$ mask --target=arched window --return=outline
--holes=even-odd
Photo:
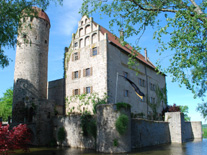
[[[80,39],[79,42],[79,48],[82,48],[84,46],[83,43],[83,39]]]
[[[81,27],[83,25],[83,21],[81,21]]]
[[[96,43],[98,40],[97,41],[98,37],[97,39],[97,34],[96,33],[92,35],[92,43]]]
[[[85,46],[88,46],[90,44],[89,39],[89,37],[86,37],[85,40]]]
[[[85,28],[85,32],[86,34],[90,33],[91,29],[90,31],[90,25],[87,25]]]
[[[83,35],[84,32],[82,27],[79,31],[79,36],[83,36],[84,34]]]
[[[87,21],[89,20],[85,19],[85,23],[87,23]]]

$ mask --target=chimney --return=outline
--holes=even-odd
[[[147,49],[145,47],[144,51],[145,49],[145,59],[147,62]]]
[[[121,41],[124,41],[124,32],[122,28],[120,31],[120,37]]]

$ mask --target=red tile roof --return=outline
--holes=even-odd
[[[47,21],[47,23],[48,21],[50,25],[50,21],[48,15],[44,12],[45,11],[41,9],[36,7],[33,7],[34,9],[38,11],[38,17],[43,19]]]
[[[102,34],[107,33],[108,35],[108,40],[115,44],[117,46],[125,51],[130,54],[134,53],[132,52],[137,52],[137,54],[136,58],[142,62],[146,64],[154,69],[156,68],[151,62],[147,61],[146,61],[144,56],[138,52],[134,50],[133,49],[129,44],[125,45],[126,46],[121,45],[120,41],[119,43],[119,38],[110,32],[106,29],[104,27],[100,26],[100,30]],[[98,24],[94,22],[95,26],[96,25]]]

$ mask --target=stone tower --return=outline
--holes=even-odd
[[[31,123],[36,103],[38,100],[47,98],[47,82],[48,60],[48,49],[49,39],[50,21],[46,13],[42,10],[33,6],[34,11],[35,9],[38,14],[34,17],[27,17],[22,20],[23,24],[21,26],[21,32],[17,38],[18,42],[17,44],[15,65],[14,80],[14,91],[13,100],[12,119],[13,123],[22,123],[26,121]]]

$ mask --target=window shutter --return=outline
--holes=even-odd
[[[83,90],[83,94],[87,93],[86,92],[86,87],[84,87]]]
[[[78,89],[78,95],[80,95],[80,89]]]
[[[72,61],[74,61],[74,54],[72,54]]]
[[[78,73],[78,78],[82,77],[81,76],[81,70],[79,70]]]
[[[74,78],[74,72],[72,72],[72,81]]]
[[[93,73],[93,67],[91,67],[90,70],[90,74],[92,77]]]
[[[89,93],[93,93],[93,86],[90,87],[91,91],[90,89],[91,92]]]
[[[90,57],[94,56],[93,55],[93,49],[91,47],[90,52]]]
[[[80,58],[80,50],[78,53],[78,61]]]
[[[86,75],[86,69],[83,69],[83,77],[87,76]]]

